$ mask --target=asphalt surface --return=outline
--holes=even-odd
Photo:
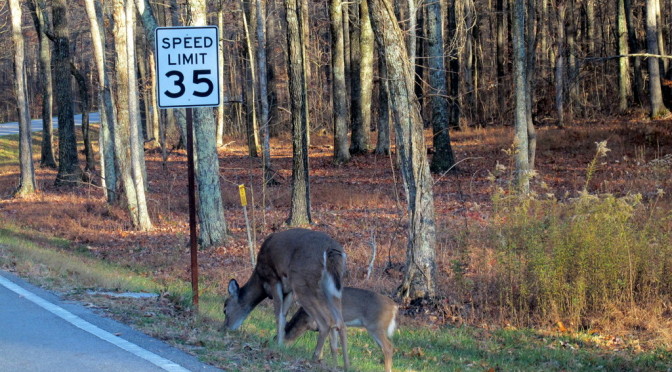
[[[7,123],[0,123],[0,136],[7,135],[18,134],[19,132],[18,122],[9,122]],[[31,131],[42,131],[42,119],[33,119],[31,122]],[[90,123],[100,123],[100,114],[97,112],[92,112],[89,119]],[[74,116],[75,120],[75,125],[81,125],[82,119],[82,114],[78,114]],[[52,121],[55,131],[58,127],[58,121],[57,117],[53,117]]]
[[[31,285],[12,274],[0,270],[0,371],[50,371],[88,371],[219,371],[219,369],[202,363],[194,357],[155,339],[149,337],[125,325],[96,314],[91,310],[77,303],[64,301],[54,294]]]

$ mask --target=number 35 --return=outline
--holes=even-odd
[[[204,91],[193,90],[193,95],[199,97],[208,97],[212,92],[214,87],[212,81],[206,77],[202,77],[202,75],[207,75],[211,74],[211,70],[194,70],[192,80],[193,84],[200,84],[205,83],[208,88]],[[173,70],[166,73],[165,77],[176,77],[176,80],[172,83],[179,88],[177,92],[165,91],[165,95],[171,98],[178,98],[184,95],[186,90],[184,83],[184,76],[182,72]]]

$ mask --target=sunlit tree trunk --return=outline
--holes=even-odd
[[[133,0],[126,0],[125,8],[126,24],[126,42],[128,62],[127,64],[128,86],[120,89],[128,88],[128,111],[130,128],[130,149],[133,184],[135,188],[137,197],[137,205],[138,223],[137,228],[143,231],[147,231],[152,229],[152,225],[148,211],[145,191],[147,187],[147,182],[144,161],[144,149],[140,126],[141,126],[138,93],[138,88],[135,51],[135,6]]]
[[[225,93],[224,73],[225,57],[224,49],[225,47],[224,24],[224,6],[225,2],[223,0],[219,0],[218,5],[217,18],[217,22],[219,30],[218,50],[219,62],[219,91],[220,97],[224,97]],[[220,147],[224,145],[225,113],[225,107],[223,104],[216,108],[217,117],[216,118],[216,146]]]
[[[354,108],[353,112],[352,133],[352,140],[350,150],[352,154],[363,153],[367,153],[370,147],[371,113],[371,103],[373,84],[373,66],[374,38],[368,13],[368,5],[367,0],[362,0],[360,3],[359,18],[360,22],[359,39],[358,45],[360,49],[359,56],[359,76],[357,76],[359,94],[356,100],[354,94],[352,95]]]
[[[258,90],[255,59],[255,49],[257,45],[254,34],[250,29],[256,25],[256,3],[252,1],[247,3],[241,0],[241,7],[243,10],[243,15],[242,19],[245,37],[245,49],[248,65],[246,70],[249,75],[246,79],[248,82],[246,87],[243,92],[247,109],[246,119],[247,121],[246,129],[249,154],[252,157],[258,157],[259,151],[259,139],[257,107],[257,88]]]
[[[195,150],[197,158],[196,177],[198,193],[199,241],[201,247],[206,248],[224,243],[228,238],[228,228],[226,223],[220,185],[219,160],[216,145],[216,128],[212,108],[206,107],[193,108]],[[190,12],[191,26],[207,26],[207,9],[205,0],[189,0],[188,4]]]
[[[138,210],[138,198],[133,177],[131,157],[131,144],[130,137],[131,125],[129,113],[129,102],[128,89],[129,85],[128,70],[128,63],[126,31],[125,0],[114,0],[112,9],[114,42],[115,50],[115,77],[117,89],[115,89],[116,117],[116,125],[114,129],[115,155],[119,171],[119,175],[132,225],[136,228],[140,228],[140,220]]]
[[[631,87],[629,71],[630,69],[628,58],[619,58],[619,111],[624,112],[628,109],[628,101],[631,94]],[[616,0],[617,12],[617,38],[618,54],[625,55],[629,53],[628,42],[628,34],[625,7],[625,0]]]
[[[659,58],[651,57],[647,59],[648,63],[649,81],[650,115],[653,119],[667,114],[667,110],[663,102],[661,82],[661,70]],[[659,54],[658,32],[658,27],[660,27],[657,22],[656,12],[657,8],[657,0],[646,0],[646,32],[647,52],[650,54]]]
[[[54,87],[56,91],[56,100],[58,107],[59,158],[58,172],[56,178],[56,185],[73,185],[81,179],[82,172],[78,163],[74,120],[72,91],[70,75],[70,63],[69,32],[67,14],[68,5],[66,0],[53,0],[52,4],[54,35],[55,52],[53,60],[54,64]]]
[[[513,57],[515,104],[514,118],[516,152],[515,157],[516,177],[517,187],[522,194],[527,194],[529,191],[529,176],[528,127],[526,94],[527,64],[525,38],[525,0],[514,0],[512,11],[513,11]]]
[[[393,3],[389,0],[371,0],[369,4],[372,24],[380,55],[387,67],[387,73],[390,90],[390,99],[393,120],[395,125],[397,157],[404,184],[408,206],[409,222],[407,256],[404,278],[398,291],[401,298],[406,300],[434,296],[436,289],[435,281],[436,269],[435,256],[436,240],[434,202],[432,188],[433,182],[429,169],[424,140],[423,125],[414,92],[413,69],[403,42],[403,34],[395,17]]]
[[[297,0],[285,0],[288,35],[288,55],[289,85],[291,106],[293,149],[292,188],[291,209],[287,223],[291,226],[306,225],[312,223],[310,208],[310,191],[309,172],[308,139],[307,133],[308,127],[308,101],[305,77],[305,58],[303,46],[303,25],[300,4]]]
[[[101,5],[93,0],[86,0],[85,3],[87,15],[90,23],[94,56],[98,74],[99,94],[99,106],[101,121],[101,126],[99,136],[99,150],[101,161],[101,171],[103,175],[103,186],[105,190],[108,203],[115,203],[117,200],[117,171],[114,156],[115,149],[113,132],[115,126],[116,114],[105,59],[105,32],[102,28],[103,20]]]
[[[17,197],[33,194],[37,189],[35,178],[34,168],[32,160],[32,147],[30,129],[30,121],[29,101],[27,89],[24,43],[22,31],[22,12],[19,0],[10,0],[9,4],[11,19],[12,38],[14,46],[14,91],[18,108],[19,118],[19,154],[20,176],[18,188],[14,192],[14,196]]]
[[[527,129],[528,151],[528,167],[532,171],[535,167],[537,140],[536,130],[533,123],[532,110],[532,105],[535,85],[536,63],[537,29],[537,25],[536,12],[534,3],[531,0],[527,5],[525,34],[526,44],[526,52],[525,95],[525,100]]]
[[[347,95],[345,61],[345,52],[343,22],[342,5],[342,0],[331,0],[329,9],[331,21],[332,55],[331,61],[332,65],[332,93],[334,133],[334,161],[337,163],[343,163],[350,160],[350,154],[348,140],[347,105]]]

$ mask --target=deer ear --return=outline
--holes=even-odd
[[[228,291],[231,296],[233,296],[237,297],[238,295],[239,290],[239,286],[236,280],[235,279],[231,279],[228,286]]]

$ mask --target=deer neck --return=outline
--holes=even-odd
[[[264,289],[263,283],[261,279],[255,271],[248,281],[244,286],[240,288],[239,302],[245,304],[248,312],[255,308],[261,301],[262,301],[269,296]]]

